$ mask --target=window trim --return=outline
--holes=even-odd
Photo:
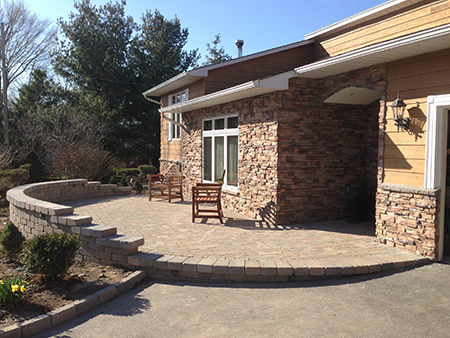
[[[189,100],[189,89],[186,89],[179,92],[172,94],[168,96],[168,101],[169,105],[175,105],[185,101]],[[182,138],[182,128],[179,126],[169,121],[168,126],[168,141],[180,141]],[[169,113],[169,118],[173,119],[173,120],[177,121],[176,116],[177,115],[179,115],[179,123],[182,123],[182,114],[178,113]],[[173,98],[179,95],[182,96],[180,95],[185,94],[185,99],[178,102],[173,103]],[[174,125],[177,130],[179,135],[174,135],[173,131],[172,130]]]
[[[228,167],[228,158],[227,154],[228,148],[227,136],[238,136],[238,150],[239,148],[239,123],[237,128],[228,128],[228,118],[236,117],[240,118],[238,114],[231,114],[229,115],[219,116],[215,117],[207,118],[202,119],[202,182],[208,183],[212,183],[212,181],[206,180],[204,178],[205,156],[205,147],[204,143],[205,137],[212,137],[212,142],[211,147],[213,155],[211,168],[211,172],[214,176],[215,166],[215,137],[224,137],[224,157],[223,161],[224,165],[224,169]],[[237,186],[232,185],[228,185],[228,179],[226,174],[223,182],[224,188],[229,190],[238,191],[239,181],[237,182]],[[221,119],[225,119],[224,129],[214,129],[215,121]],[[213,129],[204,131],[204,127],[205,121],[212,121]],[[239,167],[239,159],[238,161],[238,166],[237,171]]]

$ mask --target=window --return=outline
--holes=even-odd
[[[215,182],[221,179],[224,169],[226,169],[226,173],[224,185],[228,188],[237,188],[238,184],[238,116],[229,116],[203,120],[203,180],[209,182]]]
[[[169,96],[169,105],[172,105],[180,103],[188,100],[188,89],[187,89],[183,91]],[[174,140],[181,140],[181,127],[175,123],[169,122],[169,141]],[[175,113],[171,113],[170,112],[169,117],[175,121],[181,124],[181,114]]]

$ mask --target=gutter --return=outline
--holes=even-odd
[[[289,71],[277,75],[251,81],[232,87],[216,92],[186,101],[169,106],[160,108],[160,113],[169,112],[173,112],[182,113],[194,110],[213,106],[263,94],[274,92],[280,90],[284,90],[289,88],[289,79],[295,77],[296,73],[293,71]]]
[[[180,127],[187,132],[187,130],[185,126],[169,117],[165,116],[164,112],[162,111],[161,110],[163,108],[163,104],[162,101],[159,101],[159,102],[146,96],[144,92],[143,94],[144,98],[149,101],[156,104],[160,105],[160,108],[161,117],[166,120]]]

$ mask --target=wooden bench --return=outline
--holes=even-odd
[[[157,197],[165,199],[168,199],[169,203],[174,199],[180,198],[183,202],[183,182],[185,177],[180,172],[177,164],[173,163],[162,173],[157,175],[147,175],[149,182],[149,200],[151,201],[153,197]],[[154,193],[152,189],[159,189],[160,193]],[[164,191],[167,190],[167,193]]]

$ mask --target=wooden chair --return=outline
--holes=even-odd
[[[183,202],[183,181],[185,177],[179,172],[178,166],[174,163],[165,171],[161,174],[155,175],[147,175],[149,183],[149,200],[151,201],[153,197],[157,197],[161,198],[168,199],[169,203],[174,199],[180,198]],[[160,193],[155,194],[153,191],[154,188],[159,188]],[[167,194],[165,194],[165,190],[167,190]]]
[[[204,183],[197,183],[196,186],[222,186],[223,184],[226,172],[226,170],[223,170],[223,174],[221,180],[217,183],[213,182],[209,183],[210,182]]]
[[[222,186],[209,186],[196,186],[192,188],[192,222],[195,222],[195,218],[218,218],[222,224],[223,223],[222,216],[223,218],[223,213],[221,205],[221,194]],[[200,207],[200,204],[210,204],[214,206],[212,208]]]
[[[192,222],[195,222],[195,218],[218,218],[222,224],[223,222],[223,212],[221,202],[221,194],[223,182],[225,175],[225,170],[224,170],[221,183],[197,183],[195,187],[192,188]],[[211,205],[211,208],[206,208],[204,205],[207,204]],[[202,204],[203,206],[199,206]]]

